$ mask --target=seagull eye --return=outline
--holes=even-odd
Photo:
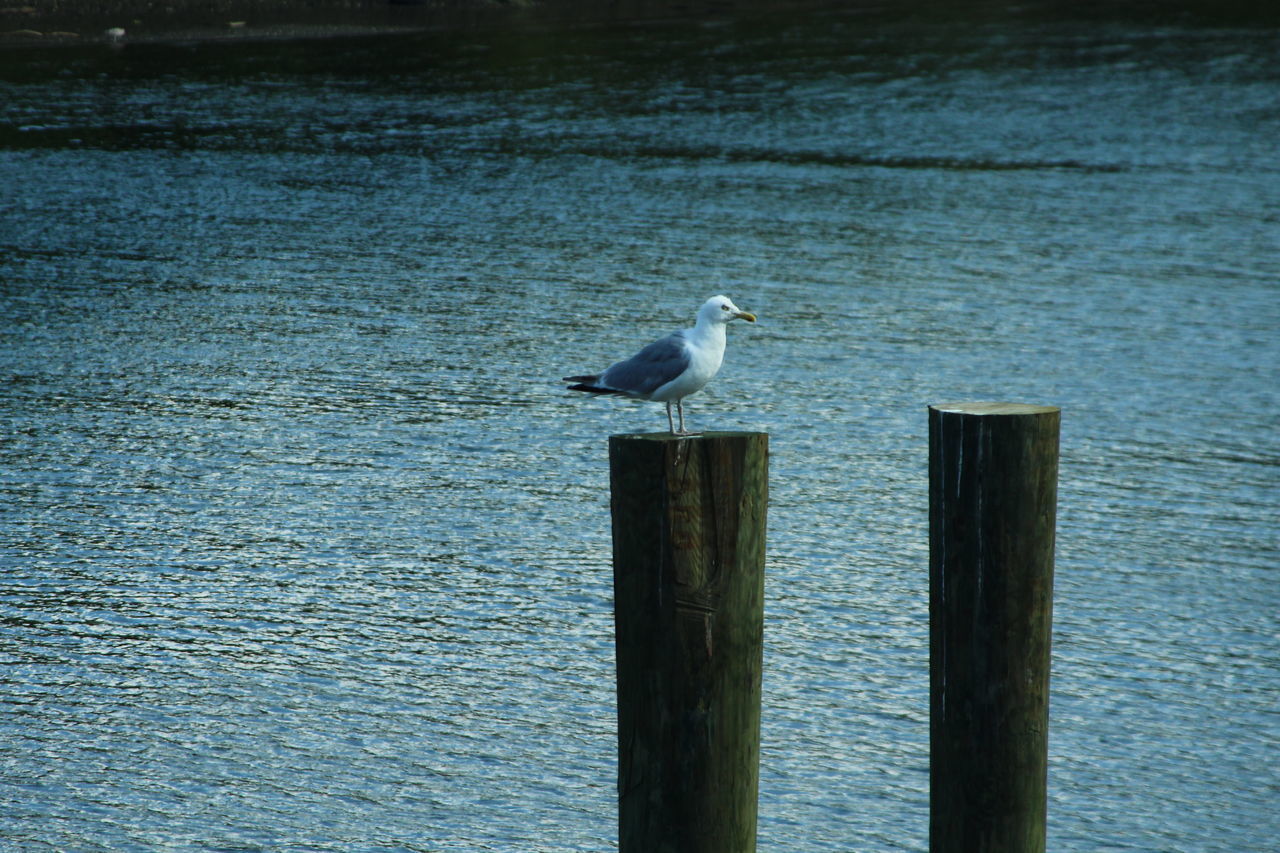
[[[730,310],[728,305],[722,305],[722,310],[726,311]]]

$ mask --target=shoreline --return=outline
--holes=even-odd
[[[674,0],[635,0],[605,4],[588,0],[282,0],[268,4],[249,0],[12,0],[12,6],[0,0],[0,47],[55,45],[314,39],[511,28],[535,30],[542,27],[707,19],[756,12],[813,9],[831,5],[813,0],[703,0],[684,4]]]
[[[274,0],[268,3],[261,0],[0,0],[0,50],[35,46],[188,43],[316,39],[496,30],[531,32],[554,28],[714,21],[762,15],[819,13],[916,14],[928,10],[930,4],[879,0],[563,0]],[[1093,0],[1072,8],[1069,16],[1078,21],[1143,20],[1168,24],[1280,28],[1280,6],[1261,10],[1250,0],[1146,0],[1132,4]],[[1064,11],[1049,0],[1039,0],[1013,7],[997,0],[966,0],[947,11],[958,20],[982,20],[1009,16],[1054,19]]]

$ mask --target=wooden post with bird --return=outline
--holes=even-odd
[[[1060,410],[1055,407],[999,403],[969,403],[929,407],[930,651],[930,853],[1041,853],[1045,850],[1049,674]]]
[[[755,849],[759,762],[768,435],[754,432],[718,432],[689,437],[666,434],[614,435],[610,442],[618,709],[620,853],[749,853]]]

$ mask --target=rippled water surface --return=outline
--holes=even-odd
[[[134,45],[0,54],[0,655],[0,848],[23,850],[597,850],[614,848],[616,776],[606,436],[666,427],[660,405],[573,398],[557,384],[688,322],[700,301],[722,291],[762,320],[732,327],[725,370],[686,407],[693,427],[769,431],[772,451],[759,845],[770,852],[926,850],[928,817],[926,404],[972,398],[1051,403],[1064,407],[1051,719],[1049,849],[1236,852],[1269,849],[1278,833],[1280,467],[1280,32],[1238,24],[1062,20],[991,10],[954,20],[861,13],[705,25],[280,44]]]

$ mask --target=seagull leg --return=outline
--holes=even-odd
[[[671,401],[666,401],[666,412],[668,419],[670,432],[674,435],[677,434],[672,416],[671,405]]]
[[[676,401],[676,406],[679,417],[679,431],[675,434],[687,436],[701,434],[694,431],[690,431],[685,428],[684,421],[682,399]]]

